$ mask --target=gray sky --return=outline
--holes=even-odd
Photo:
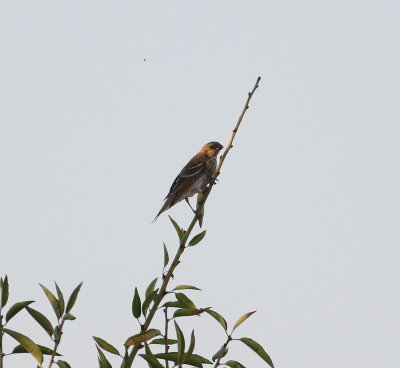
[[[48,315],[52,313],[37,282],[51,286],[54,279],[68,295],[81,280],[85,282],[75,309],[76,321],[67,325],[60,350],[73,367],[94,367],[97,363],[92,335],[101,336],[119,348],[138,329],[130,313],[134,286],[144,289],[161,271],[163,240],[173,254],[177,238],[165,214],[150,224],[178,171],[203,144],[214,139],[225,145],[247,94],[259,74],[263,78],[208,204],[204,227],[208,232],[204,242],[186,253],[172,284],[195,284],[205,291],[190,294],[200,307],[212,306],[232,324],[242,313],[258,310],[237,332],[237,337],[249,336],[261,343],[279,368],[390,367],[399,367],[398,344],[399,319],[400,111],[399,1],[231,1],[7,1],[0,4],[0,211],[1,273],[10,275],[11,302],[34,299],[36,307]],[[212,355],[225,340],[221,327],[206,317],[180,322],[187,336],[195,323],[199,354]],[[50,344],[45,334],[23,313],[8,327],[24,332],[46,346]],[[232,345],[229,356],[249,367],[265,367],[261,359],[237,343]],[[184,227],[192,216],[183,202],[168,212]],[[34,366],[31,356],[6,359],[7,368]]]

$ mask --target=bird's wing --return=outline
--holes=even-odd
[[[204,170],[205,164],[205,162],[200,162],[200,163],[192,165],[186,165],[183,169],[179,175],[185,178],[192,177],[198,174],[203,170]]]
[[[193,160],[191,160],[182,170],[178,176],[177,176],[172,184],[169,192],[170,194],[176,191],[180,188],[183,183],[185,183],[188,178],[191,178],[199,174],[204,171],[206,167],[206,163],[202,161],[203,162],[193,162]]]

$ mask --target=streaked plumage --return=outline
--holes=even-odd
[[[223,147],[219,142],[209,142],[203,146],[201,150],[188,162],[176,178],[172,184],[168,194],[165,199],[166,201],[156,216],[153,222],[157,219],[160,214],[182,200],[192,196],[204,190],[209,183],[216,167],[217,161],[217,156],[219,152]]]

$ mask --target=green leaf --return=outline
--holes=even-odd
[[[37,362],[41,365],[43,361],[43,355],[38,345],[35,344],[31,339],[24,335],[18,332],[12,330],[6,329],[2,329],[0,330],[6,333],[12,337],[17,341],[35,358]]]
[[[127,346],[136,345],[147,341],[157,336],[161,335],[160,331],[156,329],[150,329],[145,332],[134,335],[128,338],[124,345]]]
[[[172,291],[178,290],[189,289],[196,290],[200,290],[200,291],[202,290],[194,286],[188,285],[179,285],[175,287]]]
[[[163,304],[163,307],[168,307],[178,308],[182,308],[186,307],[179,302],[179,301],[169,301],[171,302],[167,302]]]
[[[224,365],[226,365],[232,368],[246,368],[246,367],[242,365],[242,364],[238,362],[233,360],[230,360],[224,363]]]
[[[99,347],[106,351],[116,355],[120,355],[119,351],[113,346],[104,340],[98,337],[94,336],[93,337],[93,338]]]
[[[182,331],[176,322],[177,321],[174,321],[176,332],[178,343],[178,363],[182,363],[183,361],[184,354],[185,350],[185,341],[184,336]]]
[[[205,230],[200,233],[196,235],[190,240],[189,245],[189,246],[193,246],[197,244],[204,238],[206,234],[206,230]]]
[[[62,329],[61,328],[58,324],[57,326],[55,326],[53,333],[54,340],[59,342],[61,338],[62,333]]]
[[[148,297],[154,290],[156,283],[158,279],[159,278],[155,278],[148,286],[145,292],[145,297]]]
[[[61,360],[59,360],[55,363],[60,367],[58,368],[71,368],[70,364],[65,361]]]
[[[142,307],[142,311],[143,315],[146,315],[149,307],[152,301],[156,298],[157,294],[157,293],[159,289],[157,287],[157,289],[153,291],[150,295],[148,295],[143,303]]]
[[[107,359],[103,352],[102,352],[98,346],[96,346],[98,353],[99,367],[102,368],[112,368],[111,364],[110,363]]]
[[[215,319],[219,322],[226,332],[228,326],[226,320],[218,313],[212,310],[205,310],[205,312],[212,316]]]
[[[145,354],[140,354],[140,356],[146,360],[150,367],[151,368],[164,368],[163,366],[157,359],[153,354],[150,349],[147,343],[145,345]]]
[[[202,364],[212,364],[212,362],[205,358],[196,354],[192,354],[185,357],[185,364],[200,368],[202,368]],[[167,353],[161,353],[155,354],[155,357],[162,360],[167,360],[172,361],[178,364],[178,353],[176,352],[171,352]]]
[[[196,308],[195,304],[184,294],[182,293],[176,293],[175,296],[177,300],[180,304],[186,308]]]
[[[44,285],[40,284],[39,284],[45,293],[47,297],[50,302],[55,313],[57,318],[60,319],[62,315],[61,309],[59,303],[57,299],[50,290],[47,289]]]
[[[7,274],[3,280],[1,277],[0,282],[0,287],[1,291],[0,292],[1,304],[0,304],[2,309],[6,304],[8,300],[9,296],[9,288],[8,277]]]
[[[73,307],[75,303],[81,288],[81,287],[83,283],[82,281],[73,291],[71,294],[67,303],[66,310],[67,313],[70,312]]]
[[[180,308],[182,309],[178,309],[174,312],[173,317],[174,318],[189,316],[198,315],[202,313],[202,311],[198,309],[194,308]]]
[[[186,355],[188,356],[192,355],[193,352],[195,347],[195,337],[194,330],[192,330],[191,337],[191,339],[188,351],[187,350],[185,357]]]
[[[169,261],[169,257],[167,248],[166,247],[165,243],[163,243],[164,251],[164,268],[168,265]]]
[[[249,338],[245,337],[239,339],[241,341],[245,344],[251,349],[255,352],[265,361],[273,368],[274,368],[273,362],[272,361],[270,357],[265,351],[262,346],[255,341]]]
[[[63,317],[64,320],[75,320],[76,318],[75,316],[70,313],[65,313]]]
[[[160,339],[155,339],[149,344],[166,345],[172,345],[177,343],[177,340],[173,339],[158,338]]]
[[[6,314],[5,319],[7,323],[13,316],[14,316],[27,306],[35,301],[22,301],[24,302],[19,302],[14,304],[11,306]]]
[[[30,315],[34,318],[36,322],[38,322],[41,327],[48,333],[51,338],[52,335],[54,330],[52,325],[50,321],[43,314],[36,310],[32,308],[27,306],[26,309]]]
[[[200,229],[201,228],[203,223],[204,211],[204,204],[205,196],[203,192],[199,192],[201,193],[198,193],[196,207],[196,212],[198,215],[198,219]]]
[[[253,314],[257,311],[253,311],[248,313],[247,313],[240,317],[236,322],[232,330],[232,332],[247,319]]]
[[[228,352],[228,348],[224,346],[222,346],[214,355],[212,358],[213,363],[214,362],[219,359],[223,358]]]
[[[64,312],[65,308],[64,298],[62,293],[56,282],[55,281],[55,285],[58,297],[58,301],[61,313],[61,316]]]
[[[137,288],[135,287],[134,297],[132,303],[132,313],[135,318],[139,318],[141,315],[141,301]]]
[[[174,219],[170,216],[168,216],[174,227],[177,233],[180,240],[181,240],[184,234],[183,230],[181,229]]]
[[[37,344],[37,345],[40,349],[43,355],[52,355],[54,351],[50,348]],[[20,344],[13,349],[13,350],[11,354],[28,353],[30,353]],[[60,356],[62,355],[56,352],[55,355],[56,356]]]

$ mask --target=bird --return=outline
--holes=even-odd
[[[184,199],[194,211],[189,202],[188,198],[204,190],[210,182],[217,164],[217,156],[223,147],[220,143],[213,141],[204,145],[201,149],[183,168],[171,185],[169,192],[165,198],[165,202],[156,216],[153,221],[154,223],[160,215],[162,213]]]

